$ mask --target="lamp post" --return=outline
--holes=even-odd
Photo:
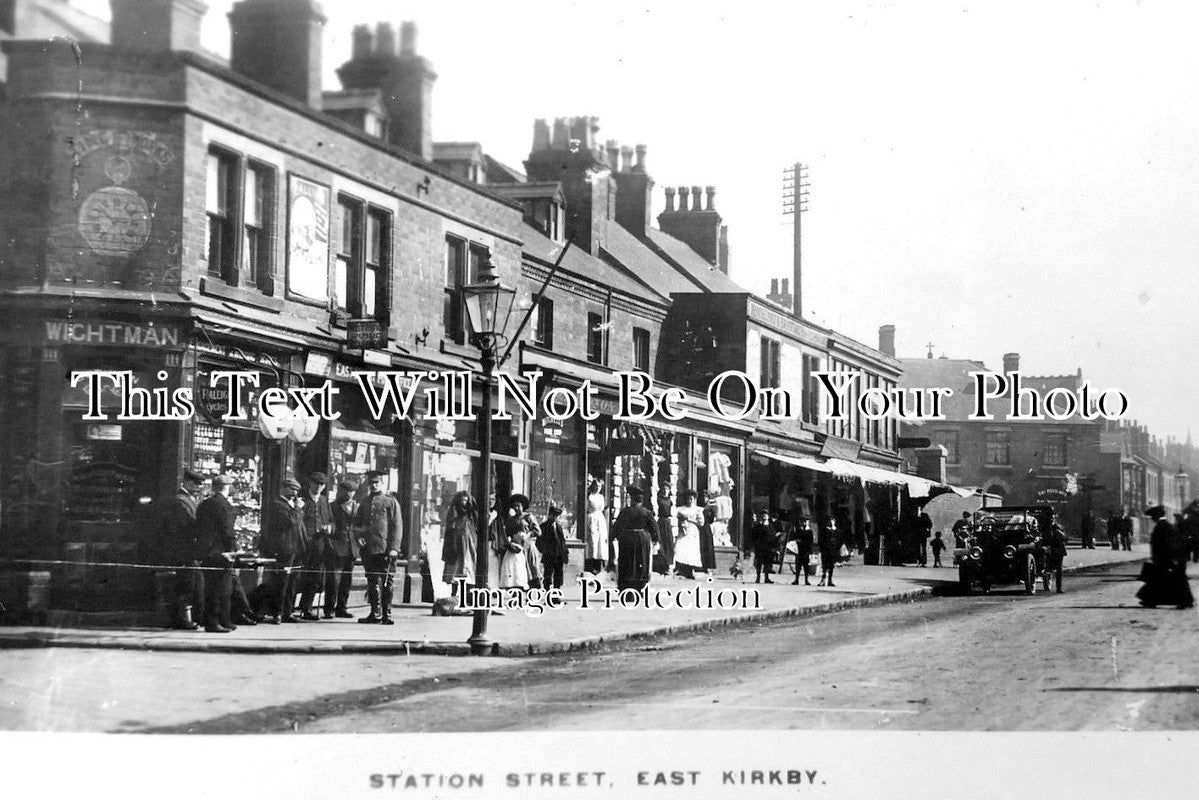
[[[506,340],[506,330],[514,305],[516,289],[501,283],[490,257],[486,256],[480,264],[476,282],[462,287],[462,301],[465,305],[475,345],[480,351],[480,364],[483,374],[482,403],[477,422],[480,444],[480,465],[482,473],[477,531],[475,587],[487,588],[489,548],[488,538],[491,484],[492,438],[491,422],[492,412],[491,384],[498,351]],[[474,610],[472,632],[468,641],[473,655],[485,655],[491,650],[491,643],[487,636],[488,610],[483,608]]]

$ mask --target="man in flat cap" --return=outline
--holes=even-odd
[[[212,480],[213,493],[199,504],[196,514],[196,536],[205,569],[205,631],[217,633],[226,633],[236,628],[231,619],[230,609],[232,590],[233,574],[231,557],[225,555],[237,550],[235,524],[238,512],[228,497],[233,480],[225,475],[216,475]]]
[[[337,566],[335,555],[330,543],[333,530],[333,513],[326,493],[327,477],[323,472],[315,472],[309,476],[307,493],[302,511],[305,529],[308,534],[308,545],[303,564],[300,607],[301,619],[315,621],[321,618],[311,609],[315,594],[323,589],[325,575],[332,572]],[[325,618],[331,618],[332,601],[327,592],[323,602],[326,609]]]
[[[281,484],[280,495],[271,503],[269,520],[262,536],[261,551],[264,556],[275,559],[275,565],[267,574],[265,582],[263,619],[271,624],[298,622],[294,615],[295,594],[297,590],[297,569],[307,548],[307,539],[302,513],[298,505],[298,495],[301,489],[299,482],[292,478],[285,478]]]
[[[324,611],[326,617],[352,618],[347,609],[354,563],[359,554],[356,537],[352,531],[353,521],[358,505],[354,498],[355,484],[342,480],[337,486],[337,495],[331,506],[334,528],[328,545],[332,553],[330,560],[334,566],[326,575],[325,586]]]
[[[614,533],[618,548],[617,561],[617,586],[619,590],[629,589],[640,590],[649,583],[652,560],[652,545],[657,536],[657,526],[653,514],[643,503],[644,492],[638,487],[632,486],[626,489],[627,506],[622,509],[613,526]]]
[[[189,469],[185,469],[178,489],[174,496],[164,501],[160,518],[160,542],[161,560],[164,565],[175,567],[174,596],[172,606],[173,627],[184,630],[197,630],[200,626],[197,620],[204,616],[204,576],[199,568],[201,556],[196,539],[196,516],[201,486],[205,480],[204,476]]]
[[[371,608],[369,615],[359,619],[358,623],[392,625],[391,610],[394,575],[400,539],[402,535],[402,520],[398,502],[383,490],[383,472],[371,471],[366,474],[368,493],[362,500],[355,514],[354,526],[367,579],[367,595]]]

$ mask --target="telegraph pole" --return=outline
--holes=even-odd
[[[808,210],[809,183],[806,165],[796,162],[790,167],[784,169],[783,178],[783,215],[793,215],[793,313],[795,317],[802,318],[802,291],[801,287],[802,273],[802,235],[801,214]]]

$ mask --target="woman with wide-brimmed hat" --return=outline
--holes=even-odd
[[[530,557],[530,550],[535,553],[534,544],[538,526],[526,511],[529,504],[528,498],[523,494],[515,493],[508,498],[509,513],[504,526],[503,546],[499,568],[499,587],[528,589],[531,584],[531,579],[537,578],[539,584],[539,573],[530,576],[530,562],[537,559]]]

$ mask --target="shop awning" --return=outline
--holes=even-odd
[[[871,483],[907,486],[911,497],[925,497],[950,491],[961,497],[969,497],[974,495],[975,489],[958,487],[940,483],[916,476],[835,458],[819,461],[810,457],[799,457],[758,450],[755,453],[787,464],[825,473],[854,478]]]

